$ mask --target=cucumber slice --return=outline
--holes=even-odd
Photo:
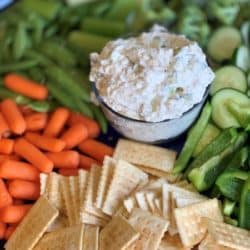
[[[235,54],[235,65],[240,68],[244,71],[247,72],[250,68],[250,53],[249,49],[245,46],[242,46],[238,48]]]
[[[217,127],[211,124],[208,124],[204,131],[202,136],[195,149],[193,153],[193,157],[195,157],[210,143],[213,139],[219,135],[220,131]]]
[[[225,27],[222,27],[216,30],[213,34],[208,42],[208,48],[207,48],[209,56],[213,59],[219,62],[231,58],[236,48],[240,46],[241,42],[241,34],[236,28],[229,26]]]
[[[241,26],[241,33],[243,41],[246,46],[249,46],[250,44],[250,21],[248,21],[244,22]]]
[[[226,198],[225,200],[224,198],[223,205],[223,214],[227,216],[231,216],[233,212],[236,205],[236,202],[234,201],[232,201]]]
[[[221,128],[236,127],[240,127],[241,125],[237,119],[234,114],[232,114],[228,108],[228,103],[233,102],[237,103],[237,104],[245,106],[246,105],[250,105],[250,100],[247,95],[237,90],[236,90],[229,88],[227,89],[223,89],[218,91],[213,97],[211,102],[212,106],[212,118],[216,125]]]
[[[239,90],[243,92],[246,92],[247,88],[247,80],[245,75],[243,71],[240,69],[234,66],[224,66],[216,71],[215,73],[215,77],[211,85],[210,92],[212,96],[219,90],[225,88],[231,88]]]

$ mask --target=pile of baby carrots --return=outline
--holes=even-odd
[[[18,106],[13,100],[8,98],[1,101],[0,106],[0,239],[8,239],[19,223],[31,207],[33,202],[38,199],[40,192],[39,174],[56,171],[65,176],[78,175],[78,168],[89,169],[93,163],[101,165],[105,155],[112,155],[114,150],[110,147],[96,140],[100,132],[100,128],[96,121],[63,107],[56,108],[53,112],[47,113],[36,112],[25,106]],[[15,92],[36,100],[42,100],[47,97],[48,92],[45,86],[26,81],[20,86],[13,84],[13,76],[9,75],[4,78],[4,83],[5,87]]]

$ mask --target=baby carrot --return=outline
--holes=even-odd
[[[113,148],[104,144],[93,139],[88,139],[79,144],[79,149],[84,153],[92,157],[98,161],[101,162],[103,162],[103,160],[106,154],[107,155],[112,156],[113,152]]]
[[[34,112],[30,107],[26,106],[19,106],[19,109],[21,113],[25,116],[33,114]]]
[[[45,86],[28,79],[25,78],[19,75],[12,73],[11,74],[7,74],[4,78],[4,83],[5,87],[13,91],[21,94],[28,97],[39,100],[45,100],[48,96],[48,90]]]
[[[4,161],[9,160],[20,160],[20,157],[16,155],[11,154],[13,155],[4,155],[0,154],[0,163],[1,165]]]
[[[0,114],[0,137],[4,137],[9,134],[10,130],[9,126],[8,126],[7,122],[1,112]]]
[[[15,179],[27,180],[31,181],[35,181],[39,180],[39,175],[40,173],[38,169],[31,165],[27,163],[19,161],[9,160],[5,160],[0,166],[0,176],[1,178],[10,180]]]
[[[78,174],[78,169],[76,168],[66,168],[68,169],[64,168],[60,168],[62,169],[59,169],[59,174],[63,175],[64,176],[77,176]]]
[[[44,129],[47,123],[48,115],[45,113],[33,113],[24,117],[26,124],[26,130],[29,131],[39,131]]]
[[[7,228],[5,223],[0,221],[0,240],[4,239],[5,234],[6,230],[6,228]]]
[[[7,206],[11,204],[12,204],[13,201],[11,196],[8,191],[4,182],[1,178],[0,181],[0,195],[1,193],[0,198],[0,208]]]
[[[12,154],[14,146],[14,140],[8,139],[0,139],[0,153],[5,154]]]
[[[84,140],[87,139],[88,135],[88,131],[86,127],[82,124],[75,124],[67,130],[62,134],[61,138],[66,144],[66,149],[71,149],[78,145],[79,144]]]
[[[25,138],[31,143],[43,150],[51,152],[58,152],[62,151],[65,147],[66,143],[62,140],[50,137],[44,135],[40,135],[36,133],[32,133],[30,132],[25,134]]]
[[[49,159],[54,163],[55,168],[77,168],[79,164],[79,154],[77,151],[69,150],[68,151],[64,151],[56,153],[48,153],[46,154]]]
[[[9,184],[8,188],[9,192],[12,196],[13,197],[19,199],[32,200],[36,200],[39,198],[40,194],[40,185],[38,182],[34,182],[22,180],[12,180],[14,181],[10,181]]]
[[[80,154],[80,157],[79,168],[83,168],[84,169],[89,170],[93,164],[96,164],[101,165],[99,162],[94,159],[84,155]]]
[[[46,173],[50,173],[51,172],[53,168],[53,164],[51,160],[48,159],[44,153],[43,153],[36,147],[25,139],[23,138],[19,138],[15,143],[14,148],[14,152],[22,157],[32,164],[32,165],[36,167],[42,172]]]
[[[98,124],[95,120],[93,120],[90,118],[80,114],[73,112],[71,112],[68,121],[68,125],[71,126],[72,126],[77,123],[82,123],[88,129],[88,133],[90,138],[97,138],[100,133],[100,128]]]
[[[1,110],[3,115],[7,122],[8,126],[9,126],[11,131],[16,134],[22,134],[25,130],[26,128],[26,124],[24,119],[16,104],[10,99],[6,99],[2,102],[1,106]]]
[[[10,225],[12,226],[8,226],[5,232],[4,237],[5,240],[8,240],[12,234],[15,230],[17,226],[18,225]]]
[[[57,137],[60,133],[65,125],[70,113],[69,114],[69,110],[65,108],[57,108],[53,114],[52,115],[45,129],[44,134],[45,135],[53,137]]]
[[[13,205],[7,206],[1,209],[0,212],[0,219],[2,222],[9,223],[15,223],[20,222],[23,218],[28,212],[31,209],[32,205],[24,204],[26,205]]]

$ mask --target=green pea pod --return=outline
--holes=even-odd
[[[106,134],[108,129],[108,124],[106,118],[103,113],[101,109],[98,107],[94,105],[91,105],[91,107],[93,111],[95,119],[97,120],[100,126],[103,133]]]
[[[33,80],[42,84],[45,83],[46,80],[46,76],[42,69],[38,67],[35,67],[31,68],[28,72],[28,73],[31,79],[33,79]]]
[[[250,176],[245,182],[245,184],[244,184],[241,192],[240,201],[239,219],[239,226],[246,229],[250,230]]]
[[[47,74],[48,78],[57,83],[60,84],[61,88],[67,93],[67,96],[70,95],[75,98],[77,99],[78,98],[84,101],[89,102],[90,99],[89,94],[85,89],[80,87],[69,74],[68,74],[62,69],[56,66],[52,66],[45,69],[45,73]]]
[[[57,105],[54,103],[49,102],[45,101],[31,101],[33,102],[29,102],[26,106],[27,106],[33,110],[39,112],[48,112],[54,110]]]
[[[38,61],[40,65],[47,66],[53,63],[52,62],[52,61],[46,57],[46,56],[39,52],[33,49],[30,49],[26,51],[26,57],[32,60],[36,60]]]
[[[27,48],[28,44],[28,37],[25,25],[22,22],[17,25],[17,29],[15,34],[13,46],[13,53],[14,59],[18,60],[19,59],[23,57]]]
[[[209,121],[209,119],[211,115],[211,104],[207,103],[202,112],[200,116],[200,117],[196,123],[192,128],[189,133],[187,139],[183,148],[175,164],[173,171],[173,173],[179,173],[185,169],[195,149],[195,148],[199,141]]]
[[[52,60],[56,62],[59,65],[69,67],[76,65],[77,61],[77,60],[74,54],[69,49],[64,46],[57,43],[58,42],[50,41],[46,41],[42,43],[39,49],[41,52],[42,53]]]
[[[94,116],[92,111],[90,107],[90,104],[83,101],[79,99],[76,99],[75,101],[78,109],[80,113],[82,113],[91,118],[95,117]]]
[[[9,72],[27,70],[38,65],[39,63],[39,61],[35,59],[31,60],[22,60],[24,61],[9,64],[5,64],[0,66],[0,74],[3,73],[7,73]]]

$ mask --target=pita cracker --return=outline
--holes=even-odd
[[[124,250],[128,247],[139,238],[139,234],[130,224],[126,219],[121,216],[116,216],[112,218],[112,219],[101,232],[100,235],[100,250]]]
[[[231,225],[224,223],[223,222],[214,220],[216,218],[208,218],[204,219],[206,226],[207,224],[208,232],[215,241],[216,243],[225,247],[231,248],[239,250],[249,250],[250,248],[250,232],[241,228],[235,227]]]
[[[177,230],[176,220],[174,215],[174,211],[176,207],[176,202],[172,192],[169,192],[169,219],[170,223],[168,231],[171,236],[173,236],[177,234],[178,234],[178,228]]]
[[[104,227],[108,222],[108,221],[101,218],[97,217],[94,215],[87,212],[83,212],[82,214],[81,212],[81,218],[80,216],[81,222],[81,223],[97,226]]]
[[[68,223],[68,219],[65,215],[61,214],[59,214],[59,215],[54,221],[48,228],[46,231],[47,232],[52,232],[62,228],[68,227],[69,226]]]
[[[176,157],[176,152],[160,147],[141,143],[123,139],[120,139],[117,144],[114,154],[114,159],[121,159],[136,165],[142,166],[163,171],[164,172],[170,172],[173,168]]]
[[[191,247],[201,242],[204,237],[206,233],[206,224],[202,221],[202,217],[212,218],[218,221],[223,221],[223,217],[221,213],[219,202],[217,199],[210,199],[205,201],[181,208],[176,208],[174,211],[175,218],[177,226],[183,245],[187,247]]]
[[[45,195],[46,197],[47,193],[46,195],[46,190],[48,175],[43,173],[40,173],[40,195]]]
[[[146,192],[144,193],[146,200],[146,201],[148,205],[149,209],[146,211],[149,211],[153,213],[153,214],[157,214],[156,210],[157,210],[154,203],[154,200],[156,196],[154,192]]]
[[[171,209],[170,206],[170,201],[169,190],[165,187],[167,186],[162,185],[162,212],[163,218],[168,219],[169,219],[170,215],[169,217],[170,209]]]
[[[127,219],[128,219],[130,214],[127,210],[123,204],[119,207],[119,208],[114,215],[115,216],[121,216]]]
[[[125,161],[119,160],[117,165],[114,170],[113,178],[112,179],[102,208],[103,212],[109,215],[113,215],[119,207],[124,199],[136,188],[141,181],[145,181],[148,177],[147,174],[146,174],[139,169],[132,165],[126,162]]]
[[[144,192],[138,192],[135,194],[135,198],[136,202],[137,203],[139,208],[146,211],[150,211],[150,208],[146,199],[145,194]]]
[[[179,237],[177,234],[173,236],[172,236],[169,234],[167,232],[161,242],[160,246],[158,250],[188,250],[192,249],[190,248],[183,247],[183,246]]]
[[[123,205],[127,212],[130,213],[131,213],[134,208],[137,207],[138,207],[137,201],[136,200],[134,196],[130,197],[126,199],[123,201]]]
[[[216,243],[216,241],[212,238],[210,234],[207,234],[207,235],[202,241],[199,245],[198,248],[198,250],[233,250],[232,248],[228,248],[220,245]]]
[[[99,238],[100,228],[97,226],[89,225],[85,225],[85,228],[83,238],[83,250],[99,250]]]
[[[79,197],[79,191],[78,186],[79,188],[79,183],[78,176],[69,176],[68,179],[69,190],[72,203],[71,205],[71,209],[74,211],[72,212],[74,220],[73,223],[75,225],[80,223],[80,217],[79,204],[80,206]]]
[[[78,177],[79,193],[79,206],[82,207],[84,203],[86,188],[87,188],[87,184],[89,172],[82,169],[81,168],[78,172]]]
[[[131,214],[129,220],[130,224],[134,227],[134,229],[140,233],[140,235],[139,239],[135,242],[133,247],[136,249],[151,250],[157,250],[159,247],[162,239],[164,235],[168,228],[168,221],[152,214],[146,211],[139,209],[134,209]]]
[[[80,209],[80,218],[82,213],[86,212],[102,219],[104,219],[109,220],[109,216],[105,215],[102,211],[102,210],[95,207],[94,204],[95,200],[96,200],[98,184],[100,179],[101,171],[101,167],[97,166],[92,166],[90,172],[88,179],[86,192],[85,194],[85,198],[83,206]]]
[[[35,250],[53,250],[57,249],[64,250],[68,250],[72,249],[77,250],[82,250],[83,239],[83,235],[84,225],[82,224],[83,225],[79,225],[65,228],[46,234],[38,243],[34,249]]]
[[[106,197],[108,189],[109,186],[114,172],[114,169],[116,162],[115,160],[108,156],[105,156],[101,173],[100,180],[98,184],[97,194],[95,202],[95,206],[100,209],[103,205],[104,199]]]
[[[11,236],[5,245],[5,250],[32,250],[37,243],[46,231],[47,229],[53,222],[59,214],[58,210],[53,206],[50,203],[46,197],[41,196],[32,207],[29,212],[24,218]]]
[[[157,214],[161,217],[163,217],[162,210],[162,199],[160,198],[156,198],[153,200],[156,210],[156,214]]]

